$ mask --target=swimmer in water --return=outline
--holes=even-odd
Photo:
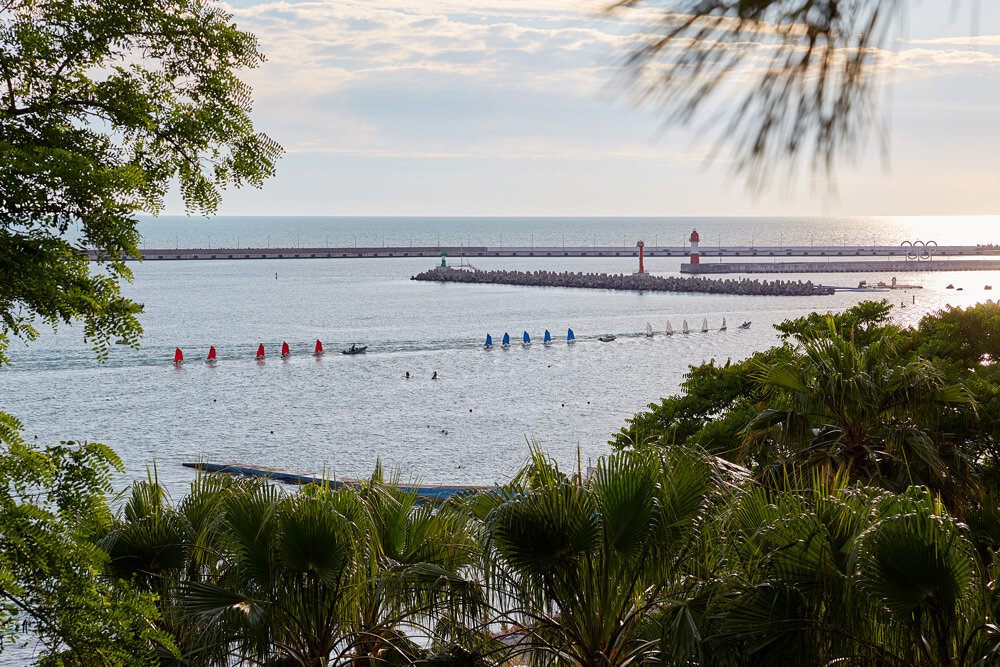
[[[405,376],[406,379],[408,379],[410,378],[410,374],[409,371],[406,371]]]
[[[436,371],[434,371],[432,377],[432,379],[438,379],[438,375]]]

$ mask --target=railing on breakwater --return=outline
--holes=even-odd
[[[602,274],[538,271],[531,272],[467,270],[448,267],[437,267],[412,277],[411,280],[445,282],[550,287],[560,287],[630,291],[681,292],[744,295],[785,296],[808,296],[834,294],[833,289],[803,281],[710,279],[697,277],[663,277],[646,274]]]
[[[312,247],[254,248],[180,248],[140,249],[143,260],[224,260],[342,258],[394,258],[439,257],[443,253],[452,257],[637,257],[639,249],[628,246],[559,246],[553,247],[531,246],[459,246]],[[839,246],[734,246],[700,247],[700,257],[756,257],[760,258],[788,256],[844,258],[853,257],[909,257],[916,262],[917,255],[913,247],[905,245]],[[993,245],[973,246],[935,246],[927,257],[956,256],[1000,256],[1000,246]],[[646,257],[687,257],[690,253],[689,246],[645,246],[644,253]],[[102,254],[95,250],[87,250],[86,254],[92,259],[97,259]]]

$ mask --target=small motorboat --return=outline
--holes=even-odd
[[[552,343],[550,331],[546,329],[544,333],[543,344],[545,346],[550,346]]]
[[[720,327],[720,331],[725,331],[727,330],[727,326],[725,317],[723,317],[722,320],[722,326]]]
[[[324,351],[320,340],[317,338],[313,355],[317,357],[324,355]]]
[[[118,339],[113,342],[117,345],[126,345],[129,343],[124,339]],[[989,287],[986,288],[989,289]]]
[[[206,363],[210,365],[215,364],[217,360],[217,355],[215,347],[210,345],[210,349],[206,359]]]
[[[291,355],[290,347],[287,342],[283,342],[282,346],[281,357],[283,359],[288,359]]]
[[[745,322],[738,327],[738,328],[743,329],[749,329],[751,325],[751,321],[745,321]]]
[[[523,334],[522,341],[522,345],[523,347],[527,347],[531,345],[531,342],[530,337],[527,331],[524,331]]]
[[[653,330],[651,324],[647,321],[646,328],[646,332],[645,334],[647,338],[652,338],[654,335]]]
[[[256,361],[265,361],[265,350],[263,344],[260,344],[257,351],[256,356]]]
[[[571,344],[575,343],[575,335],[572,329],[570,327],[567,332],[567,344]]]
[[[505,332],[505,333],[502,340],[502,349],[508,349],[510,346],[510,339],[509,334]]]
[[[348,355],[363,354],[367,351],[367,346],[357,346],[356,344],[352,344],[350,348],[346,350],[342,350],[342,354]]]
[[[487,333],[486,339],[484,345],[484,349],[486,350],[490,350],[493,348],[493,344],[491,335]]]
[[[602,336],[600,336],[598,340],[602,342],[610,342],[616,340],[616,336],[612,334],[606,334]]]

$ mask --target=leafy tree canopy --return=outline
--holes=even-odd
[[[38,321],[53,326],[82,319],[85,333],[99,359],[105,359],[110,338],[121,337],[135,345],[142,330],[136,316],[141,307],[121,296],[118,282],[132,278],[123,257],[139,255],[135,215],[142,210],[158,212],[170,185],[177,184],[189,212],[214,212],[226,186],[258,185],[273,172],[280,146],[254,129],[250,120],[251,90],[237,75],[263,62],[254,36],[238,30],[218,4],[204,0],[123,0],[111,3],[94,0],[8,0],[0,11],[0,152],[4,169],[0,171],[0,364],[9,363],[6,350],[12,338],[35,339]],[[85,248],[99,249],[106,261],[96,270],[79,252]]]
[[[156,655],[176,654],[171,637],[156,629],[157,610],[152,596],[139,592],[127,582],[103,577],[107,556],[93,541],[109,529],[112,518],[107,506],[112,471],[122,469],[119,459],[109,448],[93,443],[66,443],[42,449],[26,444],[20,436],[21,424],[0,412],[0,442],[6,451],[0,458],[0,655],[5,645],[17,640],[19,631],[28,632],[39,641],[40,665],[158,665]]]

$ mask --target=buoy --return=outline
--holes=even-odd
[[[291,354],[289,346],[286,341],[282,343],[281,357],[283,359],[287,359]]]
[[[175,365],[179,365],[183,363],[183,354],[180,348],[176,348],[173,362]]]
[[[324,351],[321,343],[319,339],[317,339],[316,342],[314,353],[315,356],[320,356],[324,354]]]
[[[263,344],[260,344],[258,348],[256,356],[256,360],[261,361],[265,360],[265,352]]]
[[[410,378],[410,374],[409,371],[406,371],[405,376],[406,379],[408,379]]]
[[[214,363],[217,359],[216,350],[214,346],[210,346],[210,350],[206,359],[206,363]]]

